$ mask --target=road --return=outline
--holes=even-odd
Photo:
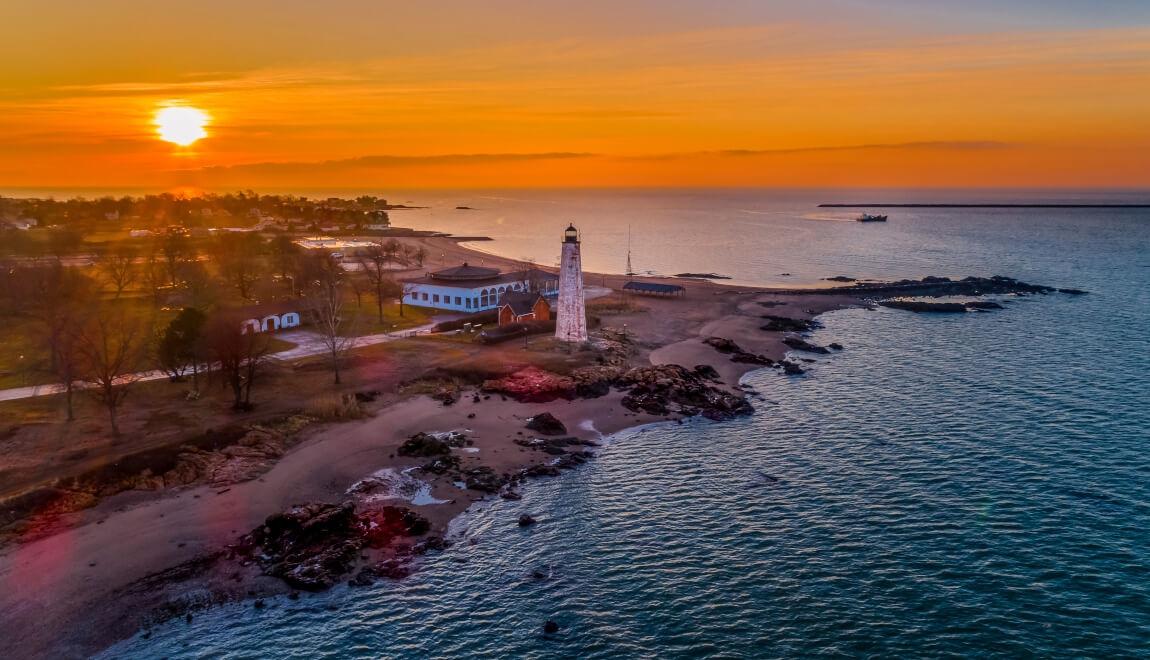
[[[293,348],[271,354],[269,358],[282,361],[289,361],[324,354],[328,350],[322,336],[318,333],[306,330],[297,330],[277,334],[276,338],[295,344]],[[0,390],[0,401],[8,401],[57,394],[63,391],[63,384],[45,384]],[[414,335],[430,333],[435,323],[423,325],[394,332],[361,336],[356,340],[355,347],[379,344]],[[168,378],[164,371],[154,370],[135,374],[135,381],[149,381]]]

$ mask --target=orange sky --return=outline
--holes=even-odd
[[[1023,1],[1016,12],[958,10],[925,0],[912,15],[900,1],[816,3],[816,9],[787,10],[784,3],[610,3],[589,2],[573,13],[569,3],[494,1],[481,10],[454,1],[423,10],[388,2],[165,2],[42,0],[3,23],[0,35],[0,190],[27,187],[198,187],[222,189],[699,185],[710,186],[1001,186],[1150,187],[1150,27],[1141,13],[1098,20],[1074,12],[1038,15]],[[159,107],[173,102],[202,108],[212,117],[208,137],[185,149],[157,140],[151,118]]]

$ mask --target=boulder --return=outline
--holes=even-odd
[[[450,445],[445,441],[437,438],[429,434],[420,432],[416,434],[402,444],[396,452],[402,456],[410,456],[423,457],[445,455],[450,454]]]
[[[820,354],[826,354],[830,352],[828,348],[815,345],[799,337],[788,336],[782,340],[785,345],[796,350]]]
[[[727,338],[717,337],[708,337],[702,341],[721,353],[728,354],[745,352],[732,340]]]
[[[529,419],[525,427],[544,435],[563,435],[567,433],[566,426],[549,412],[543,412]]]
[[[715,381],[720,380],[720,375],[716,369],[712,366],[707,364],[701,364],[694,367],[694,372],[702,378]]]
[[[537,522],[531,515],[527,514],[521,514],[518,519],[518,525],[521,527],[525,527],[533,525]]]
[[[787,317],[772,315],[765,315],[761,318],[767,319],[767,323],[760,327],[765,331],[790,332],[804,332],[819,328],[822,325],[813,320],[797,319]]]

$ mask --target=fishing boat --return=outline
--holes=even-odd
[[[886,222],[889,216],[885,215],[875,215],[864,213],[855,219],[859,222]]]

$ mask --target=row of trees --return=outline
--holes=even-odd
[[[41,226],[113,225],[118,227],[121,221],[130,218],[137,219],[147,226],[164,226],[175,224],[189,227],[220,226],[221,221],[230,224],[253,224],[259,214],[301,221],[307,224],[315,222],[355,222],[369,217],[371,223],[386,222],[387,200],[377,196],[365,195],[350,199],[334,198],[317,199],[288,195],[261,195],[248,190],[223,195],[207,194],[189,197],[167,193],[137,197],[126,196],[89,199],[78,197],[64,200],[48,199],[28,199],[0,197],[0,216],[12,216],[33,219]]]

